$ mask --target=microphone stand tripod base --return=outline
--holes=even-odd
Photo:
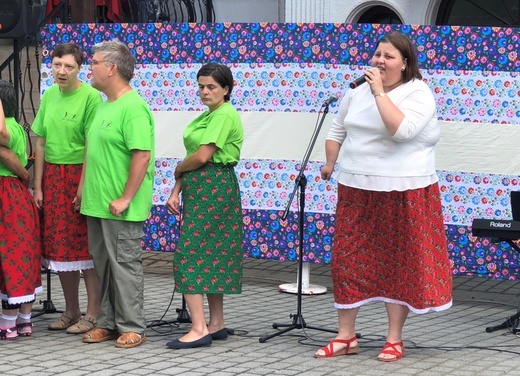
[[[301,293],[305,295],[315,295],[324,294],[327,292],[327,288],[323,286],[311,284],[310,284],[306,287],[302,287],[302,289]],[[285,284],[279,285],[279,291],[281,292],[293,294],[297,294],[298,292],[298,284],[296,283],[289,283]]]
[[[52,301],[50,300],[43,300],[45,301],[40,301],[40,304],[44,304],[43,305],[42,311],[48,313],[56,313],[57,311]]]
[[[182,323],[191,323],[191,318],[188,312],[185,308],[181,308],[183,309],[176,309],[176,311],[178,314],[177,318],[177,322]]]

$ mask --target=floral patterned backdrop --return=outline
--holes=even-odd
[[[439,119],[447,124],[502,124],[506,126],[518,126],[520,115],[518,103],[520,62],[517,55],[520,34],[518,29],[482,27],[332,24],[247,24],[224,23],[220,24],[112,24],[48,25],[43,31],[42,90],[52,84],[49,53],[55,44],[70,41],[82,46],[90,57],[92,45],[103,40],[117,38],[128,44],[139,62],[133,84],[155,112],[204,110],[196,94],[196,71],[204,62],[215,61],[231,65],[237,84],[233,94],[233,105],[241,112],[251,111],[309,113],[317,112],[321,103],[332,94],[342,96],[348,88],[348,83],[360,75],[369,61],[378,39],[395,28],[405,33],[416,43],[421,72],[436,96]],[[517,280],[520,275],[517,252],[506,244],[473,237],[471,233],[472,218],[511,219],[509,191],[520,190],[520,166],[511,174],[439,170],[444,218],[454,273],[486,276],[492,278]],[[237,168],[241,188],[244,219],[246,257],[262,258],[283,261],[296,260],[299,248],[296,203],[288,219],[282,222],[281,217],[299,169],[299,162],[287,159],[243,159]],[[324,182],[319,179],[320,161],[312,161],[307,165],[306,224],[303,249],[305,262],[326,263],[330,261],[334,231],[336,192],[336,182]],[[179,158],[157,158],[153,208],[147,221],[143,248],[149,250],[174,251],[179,225],[174,217],[166,212],[164,205],[173,184],[172,170]],[[80,78],[89,81],[89,69],[83,69]],[[337,110],[333,104],[331,114]]]

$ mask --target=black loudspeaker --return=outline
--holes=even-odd
[[[38,31],[40,25],[44,18],[46,1],[44,0],[0,0],[0,39],[19,39],[35,35]]]
[[[512,213],[512,217],[514,221],[520,221],[520,191],[511,191],[510,194]]]

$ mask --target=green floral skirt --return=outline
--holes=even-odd
[[[194,171],[184,173],[182,187],[182,215],[180,235],[173,261],[173,267],[176,292],[180,293],[197,294],[241,294],[242,286],[243,244],[243,222],[240,193],[236,176],[233,166],[209,163]]]

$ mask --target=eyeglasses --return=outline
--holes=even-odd
[[[103,63],[105,63],[114,64],[111,61],[107,60],[91,60],[91,61],[90,65],[93,66]]]
[[[64,65],[56,63],[52,65],[53,69],[60,71],[63,67],[67,72],[71,72],[75,70],[76,68],[75,66],[69,65]]]

